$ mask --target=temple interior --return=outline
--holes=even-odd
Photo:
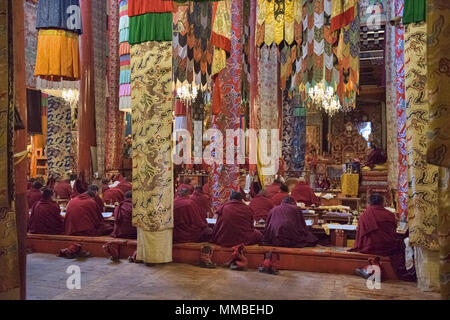
[[[450,126],[450,3],[439,0],[17,0],[0,2],[0,274],[0,299],[395,299],[448,299],[450,267]],[[56,284],[59,280],[65,286],[66,276],[48,276],[50,270],[69,267],[69,262],[87,267],[88,289],[73,292]],[[98,293],[92,283],[105,277],[98,270],[111,261],[117,264],[104,267],[127,278]],[[258,288],[267,274],[277,275],[269,280],[277,291],[265,297]],[[245,287],[246,294],[229,291],[226,281],[210,284],[223,276]],[[163,294],[150,286],[160,279],[172,283]],[[371,289],[368,281],[384,286],[382,295]],[[189,289],[173,288],[189,282]]]

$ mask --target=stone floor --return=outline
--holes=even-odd
[[[149,267],[142,264],[134,264],[124,260],[114,263],[104,258],[92,258],[80,260],[68,260],[48,254],[28,254],[27,265],[27,299],[34,299],[182,299],[280,299],[284,300],[305,299],[439,299],[439,294],[419,292],[415,284],[397,281],[382,282],[381,289],[367,289],[365,280],[356,276],[290,271],[283,271],[277,276],[262,274],[253,269],[245,272],[233,271],[224,268],[204,269],[184,264],[168,264]],[[79,266],[81,273],[81,289],[68,290],[66,283],[71,274],[65,272],[70,265]]]

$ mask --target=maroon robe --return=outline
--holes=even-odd
[[[123,201],[115,208],[114,213],[114,228],[111,236],[118,238],[137,239],[137,231],[136,227],[133,227],[132,222],[132,199],[128,198]]]
[[[195,202],[188,197],[179,196],[174,199],[174,218],[173,241],[177,243],[184,242],[200,242],[208,240],[208,239],[212,232],[207,223],[206,218],[203,218],[201,213]]]
[[[212,205],[211,200],[207,195],[202,192],[195,190],[191,196],[190,197],[191,201],[192,199],[198,207],[200,211],[202,218],[206,220],[212,212]]]
[[[124,199],[124,194],[120,188],[115,187],[107,190],[103,193],[103,202],[109,204],[113,204],[122,202]]]
[[[124,193],[122,194],[124,194],[129,191],[132,191],[132,184],[130,182],[123,180],[115,187],[119,189]]]
[[[55,185],[54,190],[55,196],[61,199],[70,199],[73,192],[73,190],[69,182],[65,181],[60,181]]]
[[[28,233],[39,234],[53,234],[55,235],[64,234],[64,220],[61,215],[61,211],[59,205],[55,201],[51,200],[46,200],[40,199],[32,208],[28,228]]]
[[[316,196],[311,188],[306,182],[301,181],[299,182],[298,182],[294,188],[291,193],[291,197],[297,202],[301,202],[305,204],[306,206],[310,206],[313,204],[317,206],[320,205],[320,199]]]
[[[381,149],[375,148],[369,153],[368,158],[368,162],[365,164],[372,169],[378,164],[382,164],[386,163],[387,159],[386,153]]]
[[[102,194],[109,189],[109,185],[107,184],[102,184]]]
[[[40,190],[32,188],[27,193],[28,208],[31,209],[34,205],[36,203],[41,200],[41,198],[42,194]]]
[[[94,199],[97,205],[100,212],[103,212],[104,208],[104,204],[102,198],[101,198],[98,196],[97,195]]]
[[[280,205],[284,197],[289,197],[289,193],[287,192],[280,191],[280,192],[274,195],[271,199],[273,203],[274,206],[276,206]]]
[[[273,207],[273,204],[270,198],[266,195],[257,194],[251,201],[249,205],[249,206],[252,210],[254,215],[253,217],[255,221],[259,221],[261,219],[267,220],[266,219],[269,212]]]
[[[272,184],[266,187],[266,191],[268,194],[268,195],[270,198],[274,196],[274,195],[280,191],[281,184],[277,183],[272,183]]]
[[[315,246],[318,240],[307,228],[305,221],[301,212],[302,209],[293,204],[283,203],[278,206],[274,207],[269,213],[264,234],[263,242],[265,245],[269,245],[285,247],[294,247],[299,248],[309,246]]]
[[[258,244],[261,240],[262,236],[260,232],[254,228],[253,212],[252,209],[241,201],[237,200],[230,200],[220,206],[217,211],[217,221],[213,231],[212,242],[225,247],[231,247],[240,244],[249,245]]]
[[[210,194],[209,183],[207,183],[203,185],[202,190],[204,194],[208,195]]]
[[[394,214],[386,209],[381,205],[370,205],[359,218],[354,247],[350,251],[358,252],[382,256],[389,256],[392,264],[396,271],[399,278],[407,281],[415,279],[406,271],[405,260],[405,245],[402,238],[397,233],[397,222]]]
[[[188,190],[189,194],[192,194],[194,191],[194,187],[192,185],[183,183],[181,184],[177,187],[177,194],[181,189],[186,188]]]
[[[109,235],[112,230],[112,226],[105,221],[101,213],[95,200],[87,194],[84,193],[70,200],[67,206],[65,220],[65,235],[90,236],[96,236]]]

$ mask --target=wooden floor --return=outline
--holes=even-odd
[[[185,264],[168,264],[149,267],[142,264],[134,264],[124,260],[118,263],[114,263],[104,258],[92,258],[81,260],[68,260],[48,254],[34,253],[27,256],[27,299],[195,299],[280,299],[284,300],[345,299],[440,299],[437,293],[425,293],[418,290],[414,283],[395,281],[382,282],[380,290],[369,290],[364,279],[354,276],[292,271],[283,271],[277,276],[262,274],[253,269],[245,272],[233,271],[224,268],[204,269]],[[81,272],[81,290],[68,290],[65,284],[70,275],[65,272],[70,265],[79,265]]]

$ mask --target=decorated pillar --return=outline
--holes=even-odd
[[[94,72],[94,58],[92,31],[92,0],[81,0],[81,14],[83,22],[83,33],[81,36],[81,53],[80,76],[80,96],[78,112],[78,173],[83,175],[87,180],[92,176],[91,167],[91,147],[96,146],[95,111],[95,95]]]
[[[130,27],[129,40],[131,47],[131,95],[133,150],[133,223],[137,228],[137,259],[147,263],[164,263],[172,261],[173,205],[172,129],[173,92],[172,77],[172,28],[173,20],[172,13],[173,9],[172,2],[164,1],[155,1],[151,3],[141,0],[128,0],[128,13],[130,17]]]
[[[231,11],[230,56],[226,59],[225,68],[218,73],[217,78],[219,85],[216,84],[212,90],[221,97],[221,103],[216,105],[219,109],[213,120],[213,127],[221,132],[225,141],[226,130],[229,129],[235,130],[239,128],[239,122],[241,99],[241,65],[242,61],[241,46],[242,24],[241,20],[242,6],[242,1],[224,1],[230,5]],[[226,163],[225,159],[220,159],[224,162],[220,164],[215,162],[211,165],[211,171],[210,180],[212,192],[213,204],[214,208],[228,199],[232,190],[239,191],[239,166],[235,160],[233,164]],[[215,19],[224,19],[227,15],[220,16],[216,14]],[[217,142],[222,142],[216,136],[216,141],[211,145],[218,146]],[[227,146],[223,143],[223,151]],[[225,20],[220,22],[227,24]]]

